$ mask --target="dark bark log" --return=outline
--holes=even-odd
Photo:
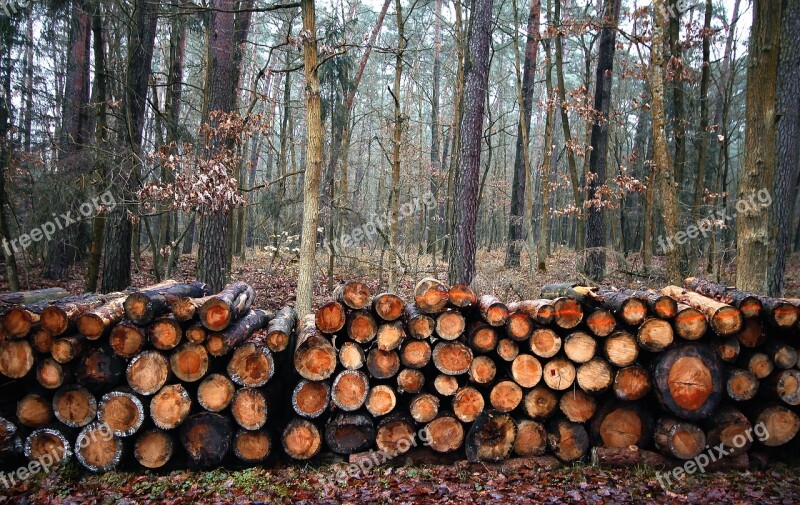
[[[531,319],[540,324],[545,325],[550,324],[553,320],[555,316],[555,310],[552,300],[542,299],[538,299],[536,300],[528,300],[522,301],[517,304],[516,310],[526,313]]]
[[[496,327],[505,325],[509,315],[508,307],[496,297],[491,295],[484,295],[479,298],[479,308],[480,314],[484,321],[490,325]]]
[[[9,305],[25,305],[36,304],[42,302],[47,302],[64,298],[70,296],[69,292],[61,287],[54,287],[30,291],[19,291],[0,294],[0,302]]]
[[[697,420],[706,418],[713,414],[720,402],[724,385],[723,372],[720,361],[708,346],[700,344],[690,344],[680,347],[674,348],[660,355],[653,373],[656,392],[660,402],[667,411],[687,420]]]
[[[266,431],[262,430],[256,431],[250,431],[239,429],[234,436],[232,449],[235,456],[240,460],[248,464],[257,464],[265,462],[272,453],[272,444],[270,434]]]
[[[405,339],[406,335],[404,328],[404,326],[401,321],[382,323],[378,328],[377,332],[376,343],[378,349],[385,351],[391,351],[397,349]]]
[[[104,347],[92,349],[82,356],[75,372],[77,382],[85,386],[93,391],[107,391],[118,385],[124,379],[125,369],[125,361],[121,358],[115,355],[107,348]]]
[[[695,308],[685,304],[678,304],[677,309],[677,313],[674,320],[674,326],[675,332],[682,338],[688,340],[697,340],[701,338],[705,335],[708,328],[708,323],[705,314]]]
[[[125,314],[124,304],[126,297],[118,297],[97,308],[88,311],[82,314],[78,317],[76,325],[78,331],[90,340],[97,340],[107,332],[115,325],[120,322]]]
[[[245,342],[258,331],[267,327],[273,316],[271,312],[264,311],[259,309],[252,309],[242,315],[242,317],[237,319],[221,333],[213,331],[209,334],[204,345],[211,356],[218,357],[223,356],[231,352],[238,346]]]
[[[62,364],[68,363],[76,359],[80,354],[84,348],[85,344],[85,338],[81,335],[75,335],[59,338],[54,341],[51,350],[51,355],[56,361]]]
[[[516,422],[507,414],[492,411],[488,411],[481,414],[471,426],[464,443],[467,460],[474,463],[483,461],[496,462],[506,460],[513,450],[518,430]]]
[[[691,306],[705,314],[713,330],[720,336],[729,336],[734,335],[740,331],[742,327],[744,318],[741,311],[735,307],[703,296],[691,291],[687,291],[677,286],[669,286],[662,289],[662,293],[666,294],[681,302]]]
[[[426,339],[432,336],[435,329],[435,322],[434,318],[420,311],[418,307],[412,304],[407,304],[404,318],[407,330],[410,336],[417,339]]]
[[[371,417],[362,413],[339,413],[327,421],[325,428],[325,444],[334,452],[340,454],[350,454],[362,451],[373,445],[375,440],[375,427]]]
[[[650,392],[652,385],[650,374],[642,367],[638,365],[631,365],[617,371],[614,381],[613,387],[615,395],[618,399],[626,401],[634,401],[642,399]]]
[[[183,284],[170,280],[157,285],[149,287],[129,295],[124,302],[125,313],[127,318],[138,325],[145,325],[170,311],[170,302],[177,298],[186,297],[197,298],[208,295],[208,289],[206,285],[196,281],[191,283]]]
[[[367,355],[367,367],[370,376],[376,379],[388,379],[394,376],[399,371],[400,365],[400,358],[397,351],[384,351],[376,348],[372,348]]]
[[[256,294],[252,287],[242,281],[227,286],[203,304],[200,311],[200,320],[207,329],[217,332],[222,331],[246,314],[255,300]]]
[[[194,415],[185,421],[180,432],[180,441],[186,453],[194,464],[204,467],[211,467],[219,465],[225,458],[229,451],[233,434],[233,428],[228,418],[218,414],[206,412],[202,412]]]
[[[416,394],[422,391],[426,381],[425,377],[421,371],[413,369],[405,368],[398,373],[396,381],[397,383],[397,393],[404,394]]]
[[[735,401],[745,401],[754,398],[759,389],[759,379],[751,371],[737,368],[730,368],[726,370],[726,392],[728,397]]]
[[[519,347],[517,343],[511,339],[507,338],[503,338],[498,342],[495,350],[498,357],[502,360],[508,362],[512,362],[519,354]]]
[[[370,388],[365,404],[367,411],[374,417],[380,417],[390,413],[394,410],[397,404],[397,398],[393,389],[387,385],[377,385]]]
[[[684,287],[699,294],[733,306],[739,308],[745,318],[757,317],[760,313],[762,308],[762,304],[757,295],[731,287],[719,284],[703,279],[692,277],[684,280]]]
[[[171,350],[179,345],[183,337],[183,331],[179,322],[171,315],[167,315],[156,320],[149,325],[147,329],[148,340],[153,347],[159,350],[166,351]]]
[[[604,404],[594,417],[591,426],[591,433],[596,446],[623,448],[635,445],[641,448],[648,446],[652,439],[653,433],[653,421],[645,405],[633,402],[609,402]]]
[[[297,314],[293,307],[283,307],[270,322],[267,329],[267,333],[265,338],[267,347],[273,352],[281,352],[289,347],[298,319]]]
[[[565,462],[575,461],[584,457],[589,449],[589,437],[583,425],[571,422],[562,418],[560,419],[553,419],[548,426],[548,445],[558,459]]]
[[[529,419],[517,419],[517,435],[513,445],[514,453],[522,457],[541,456],[545,453],[547,446],[547,434],[544,426],[542,423]]]
[[[654,442],[656,447],[663,453],[668,456],[683,460],[689,460],[694,458],[700,454],[706,446],[706,440],[705,433],[697,426],[693,424],[670,417],[664,417],[659,419],[654,430]]]
[[[54,336],[58,336],[75,327],[76,320],[84,313],[102,306],[107,301],[106,298],[95,293],[89,293],[87,294],[66,298],[46,307],[42,310],[40,322],[43,327],[49,331]]]
[[[128,321],[122,321],[114,326],[109,337],[109,344],[114,353],[118,356],[128,359],[134,357],[143,350],[147,340],[141,328]]]

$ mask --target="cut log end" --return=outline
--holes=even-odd
[[[541,328],[534,331],[529,341],[531,351],[537,356],[544,358],[550,358],[556,355],[560,350],[562,346],[562,338],[555,332],[548,328]]]
[[[354,411],[362,407],[366,401],[369,391],[369,380],[366,374],[361,371],[345,370],[338,374],[333,383],[331,389],[331,400],[337,407],[345,411]]]
[[[86,426],[77,437],[75,444],[76,449],[75,454],[77,459],[84,467],[93,472],[100,473],[114,469],[121,461],[123,450],[123,445],[121,439],[115,436],[101,423],[97,422]]]
[[[294,389],[292,395],[292,405],[296,413],[302,417],[311,418],[316,418],[322,415],[328,407],[330,398],[330,385],[326,382],[317,382],[301,380]]]
[[[68,427],[77,428],[86,426],[96,417],[97,409],[97,404],[94,395],[86,389],[82,387],[74,385],[64,387],[56,392],[53,399],[53,410],[57,419]]]
[[[468,372],[473,356],[472,350],[461,342],[452,341],[450,342],[440,342],[434,348],[432,357],[434,364],[440,372],[449,375],[460,375]]]
[[[539,385],[530,391],[526,393],[523,404],[524,411],[530,418],[534,419],[543,420],[549,418],[556,410],[559,400],[555,392],[543,385]]]
[[[287,455],[296,460],[306,460],[310,459],[319,453],[323,442],[322,435],[316,425],[305,419],[294,419],[288,423],[282,434],[282,444]]]
[[[478,462],[482,461],[497,462],[506,459],[513,449],[518,430],[517,425],[509,415],[496,412],[485,412],[472,425],[466,437],[465,448],[467,459],[472,462]]]
[[[538,384],[542,377],[542,366],[538,359],[531,355],[527,354],[521,354],[512,362],[511,369],[511,376],[518,385],[524,388],[532,388]]]
[[[270,456],[272,448],[271,440],[268,432],[264,431],[256,431],[238,430],[234,437],[233,444],[233,454],[240,460],[246,463],[252,464],[263,463]]]
[[[231,413],[235,422],[241,427],[247,430],[256,430],[260,429],[266,425],[268,418],[268,410],[267,399],[259,389],[246,387],[237,390],[234,395],[231,405]]]
[[[405,308],[405,303],[401,297],[391,293],[383,293],[376,296],[372,302],[373,311],[381,320],[390,322],[398,319],[403,315]]]
[[[170,367],[174,375],[183,382],[195,382],[201,379],[206,375],[209,365],[209,359],[208,354],[202,345],[187,342],[181,345],[170,357]]]
[[[317,327],[322,333],[329,334],[333,334],[341,330],[344,326],[346,322],[346,313],[342,304],[333,300],[319,308],[315,313],[315,323]]]
[[[154,424],[159,428],[167,430],[175,428],[179,426],[185,421],[189,414],[191,406],[191,398],[183,386],[179,384],[165,386],[156,394],[152,398],[150,404],[150,416]]]
[[[233,432],[233,428],[229,419],[223,415],[207,412],[203,412],[194,415],[185,421],[180,431],[180,441],[189,459],[197,466],[206,467],[216,466],[222,462],[229,451]]]
[[[476,420],[480,414],[484,411],[485,403],[483,396],[477,389],[470,387],[463,387],[456,392],[452,399],[453,414],[462,422],[470,423]]]
[[[562,358],[556,358],[547,362],[543,369],[543,377],[546,384],[552,389],[557,391],[561,391],[565,390],[571,386],[575,380],[576,372],[573,364],[569,360]]]
[[[429,278],[424,278],[416,284],[414,295],[416,304],[422,312],[429,314],[437,314],[446,306],[449,300],[449,289],[441,282],[435,279]]]
[[[135,392],[146,396],[153,395],[163,387],[170,375],[170,365],[166,358],[162,354],[157,351],[146,351],[133,358],[127,368],[126,374],[128,384]]]
[[[232,381],[223,375],[214,373],[207,376],[200,384],[197,391],[197,399],[199,404],[205,409],[211,412],[220,412],[229,406],[233,398],[236,388]]]
[[[236,383],[242,386],[251,387],[260,387],[268,383],[272,378],[275,372],[275,365],[273,356],[267,346],[254,342],[246,342],[235,349],[227,366],[227,372],[229,377]]]
[[[115,436],[122,437],[127,437],[132,435],[138,431],[145,419],[145,410],[140,400],[134,394],[116,391],[105,394],[99,404],[97,411],[97,417],[99,422],[104,424]]]
[[[172,457],[174,449],[174,445],[172,437],[165,432],[157,429],[154,429],[141,434],[138,437],[134,447],[134,456],[138,463],[142,466],[149,469],[158,469],[164,467]]]
[[[447,415],[443,415],[427,423],[425,428],[429,445],[432,450],[441,453],[446,453],[455,451],[462,447],[465,435],[463,424],[454,417]]]

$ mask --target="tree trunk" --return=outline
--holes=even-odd
[[[483,128],[483,119],[488,83],[489,61],[489,45],[491,28],[493,0],[486,0],[477,3],[471,19],[472,31],[469,43],[469,54],[465,69],[464,102],[471,105],[464,111],[461,127],[461,143],[458,154],[458,170],[455,175],[454,188],[454,224],[452,232],[452,243],[448,273],[450,284],[460,283],[471,284],[475,271],[476,241],[476,227],[478,203],[478,188]]]

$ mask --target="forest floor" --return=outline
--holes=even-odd
[[[459,465],[382,467],[341,484],[336,474],[346,468],[341,459],[328,459],[314,463],[234,470],[176,471],[170,473],[112,472],[102,475],[88,475],[74,461],[46,475],[40,474],[9,489],[0,486],[0,503],[220,503],[456,503],[739,503],[800,504],[800,474],[795,463],[788,467],[781,464],[764,471],[693,474],[666,491],[661,486],[653,469],[602,469],[580,464],[553,470],[525,469],[504,473],[488,469],[477,471]],[[545,271],[529,276],[526,256],[520,269],[505,269],[503,251],[480,251],[477,263],[479,267],[474,284],[478,291],[492,293],[507,301],[536,297],[542,285],[575,280],[575,253],[561,248],[553,253]],[[235,260],[231,278],[249,282],[258,291],[258,306],[274,310],[294,301],[297,263],[289,253],[274,258],[265,251],[248,252],[247,261]],[[660,259],[655,257],[651,275],[643,275],[639,258],[610,257],[608,283],[617,286],[662,286],[665,282],[659,277]],[[378,283],[379,264],[374,252],[365,251],[363,257],[343,259],[334,271],[334,284],[347,279],[365,280],[375,292],[386,290],[386,282]],[[398,281],[396,291],[408,297],[416,280],[428,275],[446,278],[446,265],[439,262],[434,270],[430,256],[421,255],[412,260],[405,258],[406,274]],[[75,265],[67,282],[42,281],[39,265],[30,265],[20,272],[24,290],[61,285],[74,293],[82,292],[84,265]],[[793,255],[787,267],[787,296],[800,297],[800,255]],[[328,300],[327,263],[320,258],[313,305],[318,306]],[[154,282],[149,256],[143,255],[141,264],[134,264],[133,284],[138,287]],[[194,279],[194,257],[182,256],[174,278],[181,280]],[[0,277],[0,291],[8,289],[5,279]],[[721,281],[731,282],[731,269]]]

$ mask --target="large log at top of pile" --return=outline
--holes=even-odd
[[[146,325],[158,317],[170,311],[170,303],[173,299],[181,297],[200,297],[208,294],[208,289],[205,284],[197,281],[183,284],[170,280],[132,294],[127,297],[124,303],[125,314],[128,319],[139,325]]]

